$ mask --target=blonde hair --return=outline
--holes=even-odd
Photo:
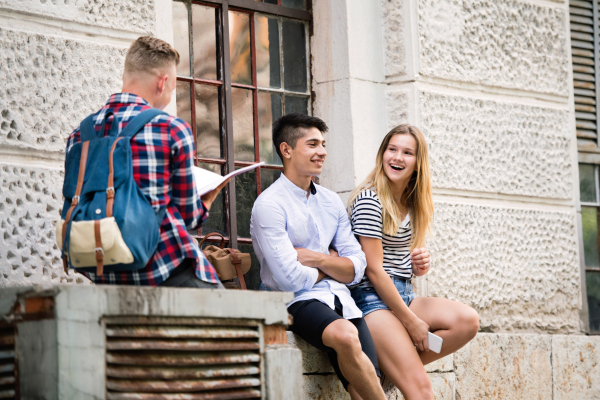
[[[178,65],[180,61],[180,54],[170,44],[160,39],[148,36],[143,36],[134,41],[127,52],[125,60],[125,72],[131,73],[140,72],[152,73],[157,69],[163,69],[172,65]]]
[[[425,246],[426,236],[430,231],[433,221],[434,211],[432,195],[430,171],[426,140],[422,132],[416,127],[407,124],[403,124],[394,128],[386,135],[381,144],[377,154],[375,167],[361,184],[351,193],[348,204],[348,212],[351,213],[353,205],[358,195],[365,190],[374,189],[378,196],[382,205],[383,231],[386,235],[395,236],[402,222],[400,210],[393,196],[392,185],[383,168],[383,156],[393,136],[403,134],[412,136],[415,140],[417,145],[415,170],[401,198],[401,202],[408,208],[412,228],[411,243],[411,250]]]

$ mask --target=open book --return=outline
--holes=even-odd
[[[265,162],[260,162],[234,171],[225,176],[222,176],[202,168],[193,166],[192,168],[195,179],[198,195],[201,196],[215,189],[223,182],[227,179],[251,170],[265,164]]]

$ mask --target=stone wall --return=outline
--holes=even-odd
[[[3,83],[0,98],[0,287],[27,285],[39,283],[83,282],[84,278],[71,272],[68,276],[63,273],[60,253],[55,244],[54,227],[62,207],[62,182],[64,151],[67,137],[84,117],[103,105],[110,94],[120,90],[123,63],[126,50],[132,40],[144,34],[161,35],[158,21],[163,13],[158,13],[170,0],[73,1],[69,0],[49,1],[32,0],[20,1],[0,0],[0,79]]]

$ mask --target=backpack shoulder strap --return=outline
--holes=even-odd
[[[151,108],[143,111],[131,120],[123,130],[118,136],[121,137],[132,137],[136,134],[149,122],[158,115],[163,114],[169,115],[161,110],[155,108]]]
[[[91,114],[83,120],[80,124],[80,141],[85,142],[96,138],[96,133],[94,127],[94,118],[95,114]]]

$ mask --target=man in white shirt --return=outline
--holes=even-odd
[[[353,399],[386,399],[377,377],[380,373],[372,339],[361,312],[356,306],[346,285],[356,284],[362,279],[366,266],[366,258],[353,234],[345,207],[337,194],[313,183],[311,177],[320,174],[327,154],[323,135],[328,129],[325,123],[318,118],[300,114],[287,114],[273,124],[273,144],[285,167],[282,176],[259,196],[253,206],[251,224],[251,233],[254,249],[261,265],[261,280],[270,290],[295,292],[295,298],[288,306],[288,312],[295,318],[291,330],[311,344],[327,352],[337,375]],[[329,255],[330,246],[336,250],[340,256]]]

